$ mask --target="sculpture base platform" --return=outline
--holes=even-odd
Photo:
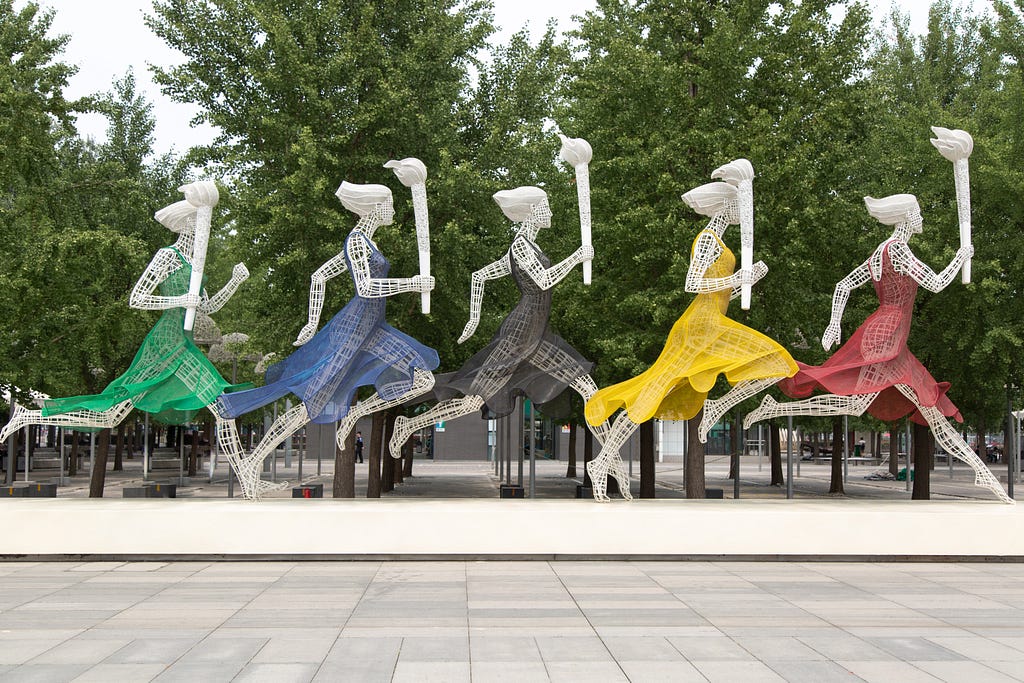
[[[826,500],[639,500],[601,504],[582,500],[416,499],[299,500],[276,499],[253,503],[240,500],[190,499],[7,499],[0,500],[0,557],[7,559],[185,560],[194,559],[567,559],[898,560],[1024,561],[1024,506],[969,502]]]

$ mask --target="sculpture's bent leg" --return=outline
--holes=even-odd
[[[782,377],[773,377],[739,382],[719,399],[707,399],[704,404],[704,413],[698,429],[698,438],[701,443],[706,443],[708,432],[732,407],[781,381]]]
[[[426,370],[416,369],[414,373],[412,385],[408,391],[390,400],[386,400],[375,394],[351,407],[339,424],[336,434],[336,441],[339,449],[343,451],[345,441],[358,420],[364,416],[402,404],[411,399],[431,391],[435,383],[435,379],[432,373]]]
[[[744,418],[744,429],[749,429],[752,425],[761,420],[784,416],[831,416],[844,415],[859,416],[865,412],[880,392],[848,396],[829,394],[791,402],[778,403],[770,395],[766,395],[761,405]]]
[[[629,418],[627,412],[622,410],[606,434],[606,440],[597,458],[587,463],[587,472],[591,478],[594,500],[605,502],[610,500],[607,494],[607,476],[610,474],[615,477],[625,500],[631,500],[630,483],[627,471],[621,459],[619,451],[629,437],[640,427]]]
[[[0,431],[0,442],[4,441],[19,429],[29,425],[56,426],[62,427],[111,428],[115,427],[123,421],[131,411],[134,404],[129,400],[120,403],[105,411],[98,412],[89,410],[77,411],[57,415],[43,416],[41,410],[29,410],[16,403],[10,421]]]
[[[589,374],[587,374],[575,379],[570,385],[583,399],[584,405],[598,390],[596,384]],[[597,426],[592,426],[587,423],[587,426],[591,431],[598,443],[603,446],[607,438],[610,427],[607,421]]]
[[[933,434],[946,453],[954,456],[972,468],[976,475],[975,485],[989,489],[1002,501],[1014,505],[1016,501],[1009,497],[991,471],[980,458],[966,443],[937,408],[922,406],[912,388],[908,385],[898,384],[897,389],[912,402],[916,405],[929,424]]]
[[[396,419],[392,436],[389,442],[389,451],[392,457],[397,459],[401,457],[401,448],[414,432],[442,420],[452,420],[481,410],[485,403],[484,399],[479,396],[467,396],[441,402],[425,412],[409,418],[399,415]]]
[[[262,482],[261,475],[263,462],[267,456],[275,451],[278,445],[308,423],[309,417],[305,405],[301,403],[277,417],[264,437],[249,456],[245,456],[235,425],[234,419],[223,417],[217,404],[211,404],[210,409],[216,418],[218,442],[220,448],[235,471],[242,489],[242,496],[251,500],[258,500],[262,492],[286,487],[288,482]]]

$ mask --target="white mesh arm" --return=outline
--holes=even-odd
[[[295,346],[301,346],[315,335],[319,322],[325,298],[326,281],[341,274],[347,270],[344,254],[339,253],[327,261],[316,270],[311,277],[310,293],[307,324],[303,327],[294,343]]]
[[[240,285],[249,277],[249,272],[243,263],[238,263],[233,269],[232,276],[222,289],[217,292],[213,297],[206,297],[204,292],[204,300],[199,309],[206,314],[213,314],[220,310],[235,293]]]
[[[471,277],[470,313],[468,321],[458,341],[460,344],[472,337],[475,332],[480,320],[484,290],[486,281],[497,279],[509,275],[511,271],[509,252],[506,252],[501,258],[474,272]]]
[[[551,288],[563,279],[577,265],[589,258],[593,257],[593,247],[582,246],[564,260],[548,268],[544,267],[537,257],[536,253],[526,238],[521,236],[513,241],[510,251],[517,263],[541,289],[546,290]]]
[[[832,300],[831,314],[830,321],[822,337],[822,344],[825,350],[829,350],[833,345],[839,341],[841,333],[841,321],[851,291],[867,282],[871,279],[871,273],[868,261],[864,262],[836,284]]]
[[[434,277],[420,275],[410,278],[371,278],[369,262],[370,248],[366,239],[349,239],[347,245],[348,255],[356,290],[359,296],[366,298],[382,298],[405,292],[423,292],[430,291],[433,286]]]
[[[932,269],[917,258],[906,243],[895,241],[890,246],[890,255],[895,271],[910,276],[923,287],[932,292],[939,292],[949,285],[966,260],[973,254],[973,247],[969,245],[958,249],[956,254],[948,266],[940,273],[936,274]]]
[[[143,310],[164,310],[181,307],[198,306],[201,302],[200,297],[187,294],[170,297],[153,294],[157,287],[166,277],[180,266],[180,262],[176,253],[170,249],[163,248],[158,250],[131,292],[129,303],[130,307]]]

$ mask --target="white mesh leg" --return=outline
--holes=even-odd
[[[639,425],[631,421],[625,411],[621,411],[606,435],[606,440],[598,456],[587,464],[587,471],[591,478],[594,499],[605,503],[610,500],[607,494],[607,476],[610,474],[616,478],[624,499],[631,500],[632,496],[629,489],[630,483],[627,471],[621,459],[619,451],[629,437],[635,432]]]
[[[775,377],[740,382],[734,386],[724,395],[718,399],[707,399],[704,404],[704,413],[698,429],[698,438],[701,443],[706,443],[708,432],[732,407],[779,382],[782,377]]]
[[[399,415],[396,419],[391,439],[389,441],[389,450],[392,457],[396,459],[401,458],[401,448],[413,433],[438,421],[455,419],[481,410],[485,402],[481,396],[468,396],[440,402],[429,410],[410,418]]]
[[[922,406],[919,402],[916,393],[909,385],[897,384],[897,389],[917,406],[927,421],[936,439],[946,452],[954,456],[972,468],[976,475],[975,485],[989,489],[1002,501],[1014,505],[1016,501],[1009,497],[992,472],[980,458],[966,443],[937,408]]]
[[[770,395],[766,396],[759,407],[747,414],[744,420],[744,429],[748,429],[758,421],[783,416],[834,416],[843,415],[858,416],[863,414],[877,397],[879,392],[847,396],[828,394],[792,402],[778,403]]]
[[[221,417],[215,403],[211,408],[217,421],[218,443],[235,472],[242,490],[243,497],[257,501],[263,492],[286,487],[288,482],[275,483],[262,481],[261,476],[263,461],[275,450],[278,445],[308,423],[309,419],[305,405],[301,403],[295,407],[279,416],[272,425],[264,437],[248,456],[245,455],[235,427],[234,420]]]
[[[125,401],[101,412],[86,410],[48,416],[43,416],[41,410],[29,410],[16,403],[10,420],[0,432],[0,441],[6,441],[8,437],[19,429],[29,425],[54,426],[72,428],[76,427],[97,428],[113,428],[122,422],[132,410],[133,406],[132,401]]]
[[[597,385],[588,373],[573,380],[570,385],[582,398],[585,404],[597,391]],[[587,423],[587,427],[590,429],[598,443],[603,446],[610,428],[607,421],[597,426],[592,426]]]
[[[336,433],[336,441],[339,449],[344,451],[344,445],[348,435],[361,417],[402,404],[415,397],[427,393],[433,388],[435,381],[433,374],[428,371],[417,369],[414,374],[413,381],[409,391],[390,400],[386,400],[376,394],[352,406],[340,423]]]

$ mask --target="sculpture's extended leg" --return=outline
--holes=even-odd
[[[897,389],[912,402],[916,405],[927,421],[936,439],[948,454],[953,455],[972,468],[976,476],[975,485],[987,488],[991,491],[1001,500],[1006,503],[1015,504],[1015,500],[1009,497],[991,471],[980,458],[966,443],[937,408],[922,406],[912,388],[908,385],[898,384]]]
[[[218,443],[236,474],[242,489],[242,496],[248,499],[258,500],[262,492],[287,486],[286,482],[275,483],[262,481],[261,476],[263,462],[267,456],[274,452],[278,445],[308,423],[309,419],[305,405],[301,403],[277,418],[264,437],[248,456],[245,456],[235,425],[234,419],[223,417],[217,404],[210,405],[210,410],[214,414],[217,424]]]
[[[361,417],[402,404],[411,399],[431,391],[435,382],[432,372],[418,369],[414,373],[412,385],[407,392],[389,400],[382,399],[379,394],[375,394],[369,398],[359,402],[351,408],[339,424],[336,434],[337,447],[342,450],[348,435]]]
[[[706,443],[708,432],[732,407],[779,382],[782,377],[774,377],[740,382],[734,386],[724,395],[718,399],[707,399],[704,404],[704,414],[699,426],[698,435],[700,443]]]
[[[587,464],[587,471],[591,478],[594,499],[603,502],[610,500],[607,494],[607,477],[609,473],[616,478],[624,499],[631,500],[630,483],[627,471],[621,459],[619,451],[626,441],[639,426],[629,419],[627,412],[622,410],[606,434],[606,439],[597,458]]]
[[[557,347],[547,342],[542,342],[531,360],[537,367],[559,380],[566,383],[580,395],[585,403],[595,394],[598,388],[589,374],[585,374],[576,359]],[[603,445],[609,428],[606,422],[596,427],[588,426],[599,444]]]
[[[9,421],[0,432],[0,442],[4,441],[19,429],[29,425],[56,426],[62,427],[111,428],[115,427],[123,421],[132,410],[134,404],[130,401],[124,401],[105,411],[100,412],[87,410],[71,412],[57,415],[43,416],[41,410],[29,410],[20,405],[16,404]]]
[[[459,417],[480,411],[485,402],[481,396],[467,396],[441,402],[425,412],[410,418],[402,416],[397,416],[389,446],[389,450],[392,457],[397,459],[401,457],[401,448],[413,433],[438,421],[455,419]]]
[[[859,416],[865,412],[880,392],[849,396],[828,394],[792,402],[778,403],[769,395],[765,397],[761,405],[756,409],[747,414],[744,420],[744,429],[749,429],[752,425],[761,420],[784,416],[831,416],[844,415]]]

